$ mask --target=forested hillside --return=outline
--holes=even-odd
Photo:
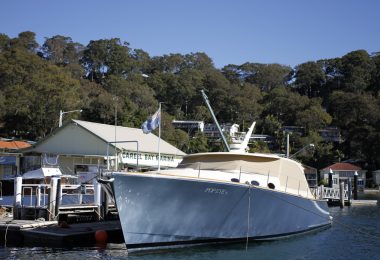
[[[315,144],[314,155],[303,154],[299,159],[314,167],[320,168],[337,161],[349,159],[362,160],[368,170],[380,168],[380,53],[368,53],[364,50],[356,50],[338,58],[306,62],[295,67],[276,64],[245,63],[240,65],[228,64],[218,70],[206,53],[174,54],[152,57],[144,50],[131,48],[129,44],[117,38],[90,41],[87,46],[74,42],[70,37],[58,35],[47,39],[41,46],[37,43],[33,32],[21,32],[16,39],[0,33],[0,133],[2,137],[38,140],[51,133],[58,125],[59,111],[83,109],[81,114],[70,113],[65,115],[66,122],[72,117],[95,122],[114,124],[116,114],[118,125],[140,127],[143,121],[157,110],[159,102],[163,102],[163,138],[186,152],[197,152],[209,149],[204,136],[198,135],[194,138],[189,138],[186,132],[174,129],[170,123],[174,118],[178,120],[203,120],[210,123],[210,115],[200,95],[200,90],[205,89],[219,122],[232,122],[246,128],[256,119],[258,123],[254,132],[276,136],[276,144],[273,152],[284,152],[285,135],[280,129],[284,126],[304,126],[306,134],[302,136],[291,135],[291,154],[310,142]],[[341,130],[342,140],[340,144],[323,143],[317,131],[327,126],[338,126]],[[265,144],[259,142],[252,149],[256,151],[269,151]]]

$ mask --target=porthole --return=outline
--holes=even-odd
[[[275,189],[275,185],[272,183],[268,183],[268,188],[273,189]]]
[[[240,182],[239,179],[235,178],[233,178],[232,177],[231,182],[235,182],[239,183]]]
[[[255,186],[260,186],[259,182],[254,180],[253,181],[252,179],[251,184]]]

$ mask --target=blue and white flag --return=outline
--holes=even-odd
[[[160,109],[156,111],[156,113],[143,123],[141,127],[144,133],[147,134],[154,130],[155,129],[160,125],[161,117]]]

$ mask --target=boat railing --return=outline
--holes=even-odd
[[[259,168],[255,171],[242,167],[232,167],[227,163],[221,167],[220,164],[216,165],[211,162],[202,163],[198,162],[199,163],[180,164],[178,168],[189,168],[197,171],[197,178],[210,178],[205,172],[212,171],[219,171],[225,173],[230,174],[230,176],[226,176],[226,180],[233,182],[244,183],[258,186],[267,187],[273,189],[280,190],[285,192],[308,197],[311,196],[315,198],[315,195],[310,191],[309,187],[306,182],[302,182],[299,178],[295,178],[289,175],[283,176],[285,175],[278,176],[271,173],[269,169]]]

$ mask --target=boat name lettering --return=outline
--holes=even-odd
[[[209,193],[215,194],[226,195],[228,194],[227,190],[218,188],[207,187],[209,188],[206,188],[204,192]]]

